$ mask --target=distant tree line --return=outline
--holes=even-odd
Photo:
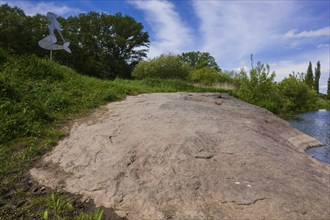
[[[205,86],[220,86],[226,84],[231,84],[235,89],[230,93],[240,99],[267,109],[274,113],[283,117],[289,117],[298,112],[303,112],[315,110],[319,108],[328,108],[326,102],[321,98],[325,96],[317,94],[318,85],[318,81],[320,77],[321,66],[319,61],[315,70],[315,76],[310,74],[312,68],[310,63],[308,70],[308,74],[299,74],[292,73],[280,82],[275,82],[276,73],[270,71],[269,65],[258,62],[254,65],[253,57],[251,54],[251,69],[248,71],[242,68],[240,72],[232,72],[222,71],[218,66],[213,57],[209,53],[197,51],[187,52],[180,55],[168,54],[163,54],[158,57],[140,62],[134,69],[132,74],[134,78],[139,79],[151,78],[162,79],[178,79]]]
[[[63,51],[58,51],[54,52],[54,59],[63,64],[71,67],[81,73],[101,78],[113,78],[117,77],[126,78],[130,78],[134,66],[145,57],[149,47],[149,37],[148,33],[143,31],[143,25],[130,16],[124,15],[117,13],[113,15],[102,13],[91,12],[87,13],[82,13],[77,16],[72,16],[65,19],[59,16],[58,20],[64,28],[63,33],[65,39],[71,43],[70,46],[73,54],[68,54]],[[43,49],[38,46],[38,41],[49,34],[47,17],[39,14],[32,16],[26,16],[23,10],[16,7],[11,7],[6,4],[0,6],[0,47],[6,49],[9,53],[17,55],[28,54],[35,54],[40,57],[49,57],[49,52]]]
[[[223,72],[219,67],[214,57],[207,52],[195,51],[186,52],[179,55],[171,54],[162,54],[159,56],[152,59],[145,60],[141,62],[133,69],[132,76],[137,79],[153,78],[162,79],[178,79],[188,81],[188,82],[205,86],[216,86],[222,83],[228,82],[232,82],[232,78],[227,74]]]

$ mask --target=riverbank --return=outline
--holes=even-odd
[[[306,151],[309,154],[314,158],[320,161],[330,164],[330,110],[322,110],[311,112],[296,115],[296,120],[289,121],[291,125],[305,133],[321,141],[324,145],[319,147],[315,147],[311,148]]]
[[[289,123],[277,117],[268,111],[222,94],[204,94],[174,93],[172,94],[147,94],[130,97],[123,101],[111,103],[88,117],[79,120],[71,126],[69,136],[63,139],[53,151],[46,155],[37,167],[31,170],[31,176],[41,184],[66,191],[80,194],[86,199],[93,199],[96,204],[114,209],[117,215],[130,219],[155,218],[159,219],[174,218],[215,218],[286,219],[290,218],[319,219],[327,219],[330,215],[328,207],[330,203],[329,198],[323,195],[329,193],[329,167],[313,159],[305,153],[305,149],[312,146],[321,145],[319,141],[291,127]]]

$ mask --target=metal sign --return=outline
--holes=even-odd
[[[47,18],[50,23],[48,26],[50,34],[44,38],[39,41],[38,44],[41,48],[48,50],[50,50],[50,59],[52,59],[52,51],[55,50],[64,50],[69,53],[71,53],[71,51],[69,47],[70,42],[67,42],[63,37],[61,31],[63,31],[63,29],[61,25],[57,20],[57,15],[51,12],[48,12],[47,14]],[[62,39],[63,43],[63,45],[57,44],[57,39],[54,32],[56,28],[56,30],[57,30]]]

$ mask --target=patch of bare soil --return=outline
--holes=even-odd
[[[61,141],[55,149],[43,158],[40,165],[30,170],[32,178],[46,186],[81,195],[86,199],[92,199],[97,206],[112,208],[118,216],[130,219],[300,219],[330,219],[330,188],[330,167],[313,159],[304,152],[307,147],[322,145],[319,141],[296,130],[287,123],[266,110],[248,104],[224,94],[201,94],[173,93],[171,94],[146,94],[130,97],[123,101],[111,103],[88,117],[77,121],[71,126],[69,136]]]

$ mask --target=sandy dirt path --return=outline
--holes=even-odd
[[[43,185],[73,193],[77,193],[87,198],[93,199],[97,205],[113,208],[119,216],[129,219],[303,219],[330,219],[330,213],[330,179],[330,167],[313,159],[303,151],[308,147],[322,144],[292,127],[288,123],[265,110],[238,100],[224,94],[201,94],[173,93],[171,94],[146,94],[130,97],[123,101],[110,103],[87,117],[76,121],[70,128],[70,134],[59,143],[52,152],[44,156],[39,165],[30,171],[33,178]]]

